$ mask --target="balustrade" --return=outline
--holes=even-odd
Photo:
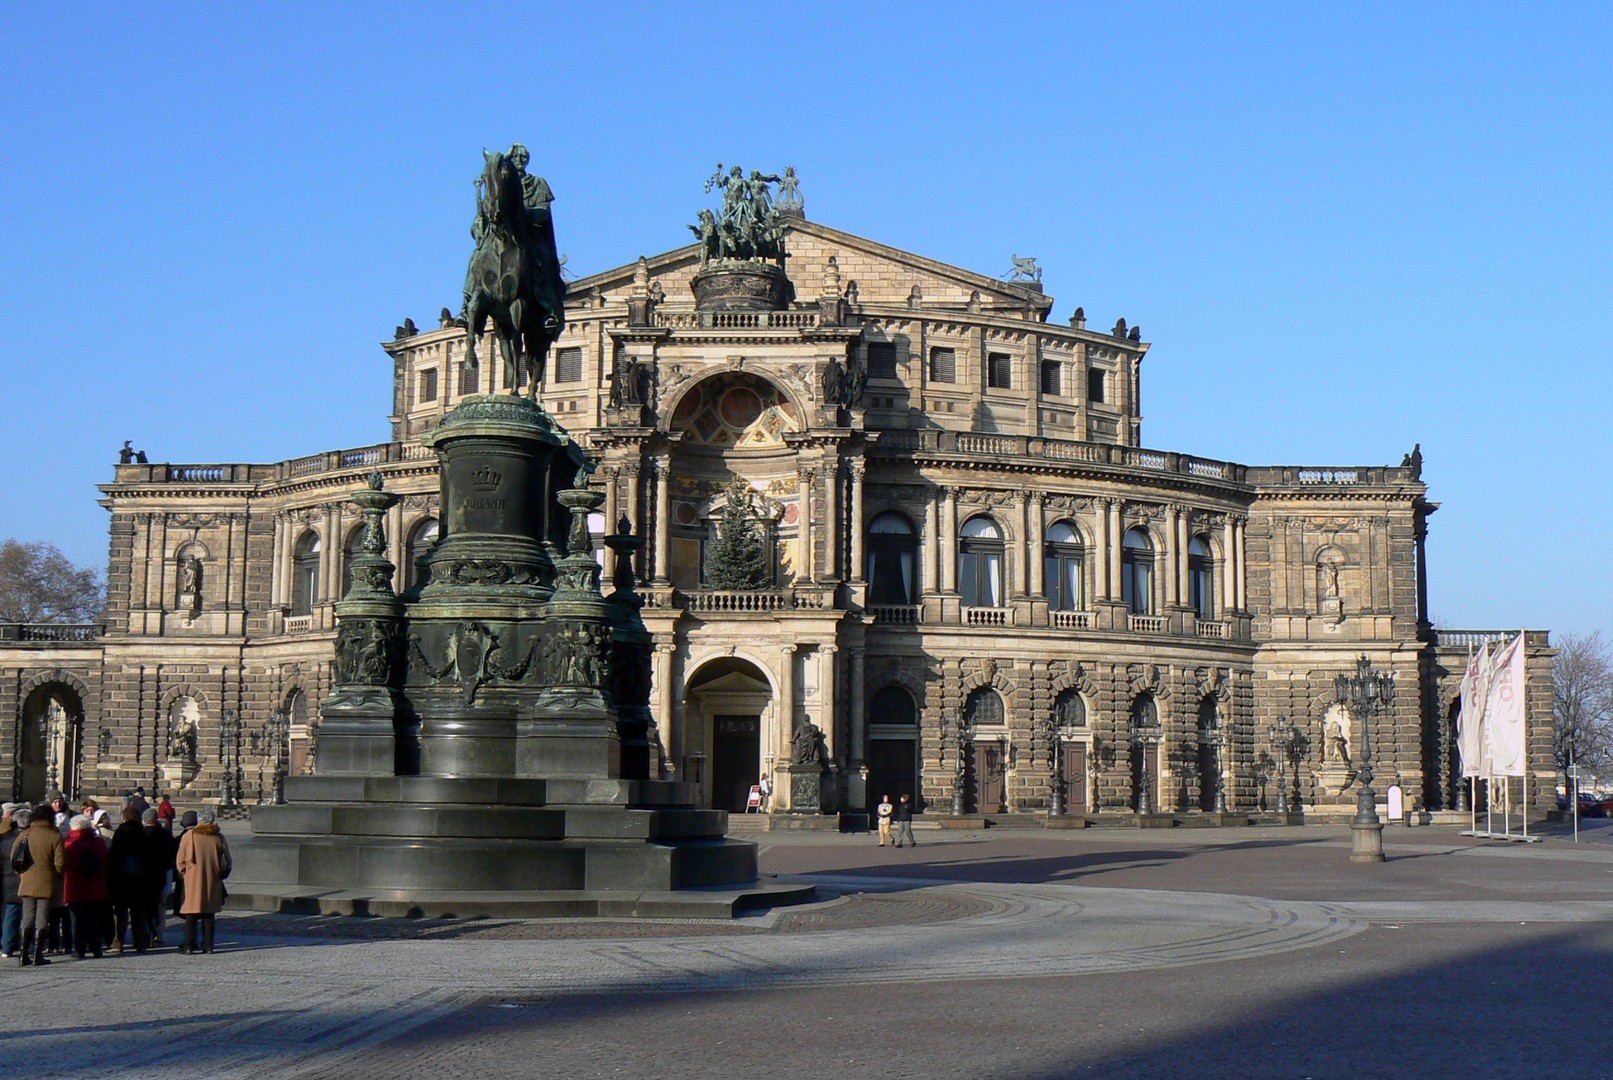
[[[978,607],[964,607],[963,612],[965,624],[970,626],[993,627],[1005,627],[1009,625],[1010,610],[1006,608]]]
[[[1051,612],[1051,621],[1054,629],[1079,630],[1091,630],[1095,624],[1095,613],[1087,611],[1067,611],[1059,610]]]
[[[1162,616],[1130,615],[1128,619],[1128,628],[1131,632],[1158,634],[1167,632],[1169,622],[1168,617]]]

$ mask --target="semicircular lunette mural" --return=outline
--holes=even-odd
[[[796,409],[770,382],[748,373],[737,372],[703,381],[692,387],[679,402],[671,421],[671,429],[683,432],[685,442],[717,447],[754,448],[782,446],[784,433],[802,430]]]

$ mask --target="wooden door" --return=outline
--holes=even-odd
[[[713,755],[710,791],[712,808],[740,812],[745,811],[747,795],[751,786],[760,782],[760,717],[753,715],[717,715],[713,721]]]
[[[1085,814],[1088,809],[1087,749],[1084,743],[1074,742],[1064,742],[1061,746],[1064,793],[1064,802],[1066,813],[1076,815]]]

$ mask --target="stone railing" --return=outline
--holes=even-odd
[[[1438,648],[1465,648],[1478,649],[1487,643],[1494,647],[1507,644],[1516,636],[1518,630],[1437,629],[1432,630],[1432,643]],[[1550,631],[1524,631],[1526,648],[1550,648]]]
[[[313,626],[313,616],[309,615],[288,616],[284,619],[283,632],[288,635],[305,634],[311,631]]]
[[[1091,630],[1095,624],[1095,613],[1088,611],[1055,610],[1050,613],[1052,626],[1056,629],[1075,630]]]
[[[1115,466],[1239,483],[1244,481],[1245,467],[1233,463],[1181,454],[1109,444],[1020,435],[937,430],[891,429],[881,433],[875,452],[926,452],[974,456],[1025,457],[1057,462]]]
[[[870,605],[867,610],[875,619],[876,624],[893,625],[915,625],[920,623],[922,608],[917,605]]]
[[[966,607],[962,609],[965,624],[970,626],[993,627],[1005,627],[1009,626],[1010,609],[991,607]]]
[[[1200,621],[1196,623],[1195,632],[1198,637],[1220,639],[1225,639],[1229,637],[1229,624],[1222,621]]]
[[[1167,632],[1169,624],[1168,616],[1129,615],[1128,620],[1128,629],[1133,632],[1142,633],[1159,634]]]
[[[118,465],[116,477],[118,483],[229,484],[292,480],[334,471],[370,468],[394,462],[435,459],[434,451],[417,443],[390,442],[309,455],[270,465],[233,463],[181,464],[172,463]]]
[[[790,607],[788,594],[782,590],[700,590],[682,593],[685,610],[696,612],[736,613],[781,611]]]
[[[656,325],[667,329],[684,330],[712,329],[719,330],[799,329],[817,328],[821,314],[816,311],[739,312],[708,311],[704,312],[656,312]]]
[[[13,642],[78,643],[95,641],[105,633],[105,625],[98,623],[0,623],[0,641]]]
[[[797,610],[825,610],[834,607],[835,591],[834,587],[811,584],[797,584],[790,589],[791,607]]]
[[[1260,486],[1342,487],[1354,487],[1406,483],[1418,481],[1412,468],[1405,466],[1318,467],[1305,466],[1263,466],[1248,468],[1247,473],[1248,484]]]

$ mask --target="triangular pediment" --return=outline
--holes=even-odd
[[[1028,313],[1042,321],[1054,302],[1032,283],[1014,283],[953,266],[798,217],[785,218],[786,271],[795,287],[797,301],[810,302],[827,295],[853,293],[861,304],[900,306],[915,302],[926,308],[949,308]],[[700,268],[699,245],[692,244],[645,259],[642,270],[634,263],[571,281],[568,296],[573,303],[622,303],[647,282],[658,283],[669,306],[692,304],[690,281]]]

